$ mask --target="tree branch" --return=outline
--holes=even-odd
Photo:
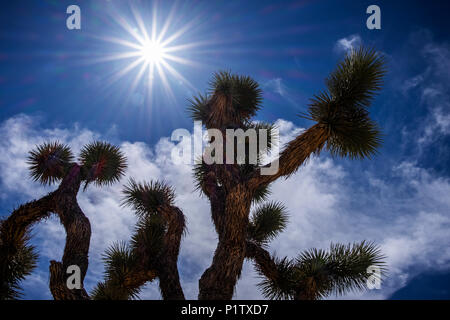
[[[159,283],[163,299],[168,300],[184,300],[185,298],[180,282],[177,264],[181,239],[185,229],[185,219],[181,210],[174,206],[166,206],[159,207],[158,211],[168,224],[167,230],[164,236],[163,243],[163,248],[157,260],[157,272],[159,279]]]
[[[282,151],[277,164],[275,160],[269,165],[264,166],[264,168],[275,167],[279,166],[276,173],[269,175],[261,175],[261,167],[249,178],[248,185],[251,190],[255,190],[260,187],[265,186],[284,176],[285,177],[289,176],[297,171],[300,166],[314,153],[319,153],[323,147],[327,140],[328,135],[324,127],[318,124],[316,124],[305,131],[287,144],[286,148]]]

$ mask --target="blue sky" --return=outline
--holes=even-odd
[[[6,215],[19,204],[45,194],[53,187],[41,187],[26,178],[26,154],[35,144],[48,139],[57,139],[67,142],[76,150],[97,137],[121,145],[131,163],[128,175],[144,179],[164,178],[176,187],[179,204],[187,216],[189,231],[181,249],[180,271],[187,296],[195,299],[198,278],[210,262],[216,239],[208,215],[208,203],[193,191],[189,166],[175,166],[168,161],[173,143],[167,138],[177,127],[192,130],[193,123],[186,115],[187,100],[197,93],[206,91],[213,72],[223,70],[249,75],[259,82],[264,92],[264,106],[256,119],[277,122],[285,141],[312,123],[296,116],[306,110],[309,99],[324,87],[324,79],[350,47],[361,44],[375,48],[386,55],[389,69],[383,89],[371,108],[371,116],[378,121],[385,135],[383,146],[375,159],[360,161],[330,158],[326,153],[312,160],[293,177],[274,184],[272,199],[286,202],[291,215],[290,227],[270,247],[279,255],[295,256],[301,249],[328,246],[330,242],[349,242],[367,239],[379,243],[388,257],[390,273],[381,290],[349,295],[345,298],[372,298],[407,297],[408,288],[414,288],[415,297],[436,296],[432,293],[437,281],[423,281],[424,276],[445,274],[450,268],[450,242],[448,238],[450,223],[450,161],[450,46],[448,39],[450,3],[441,1],[230,1],[162,1],[157,3],[156,24],[161,29],[173,9],[173,17],[166,31],[168,38],[179,30],[186,30],[170,44],[185,47],[175,54],[184,60],[170,61],[170,65],[185,79],[171,75],[166,69],[167,86],[157,74],[153,79],[152,95],[148,94],[149,82],[143,79],[132,85],[138,73],[138,67],[113,82],[118,73],[132,63],[133,59],[103,60],[124,51],[124,46],[107,40],[111,38],[133,41],[133,37],[119,24],[121,18],[133,28],[139,28],[132,9],[138,11],[148,29],[152,26],[154,3],[150,1],[42,1],[5,2],[0,11],[0,188],[0,215]],[[113,241],[128,239],[135,218],[131,212],[120,207],[120,184],[104,189],[92,187],[79,195],[80,204],[92,223],[91,262],[86,284],[90,289],[102,273],[101,254]],[[55,218],[35,226],[34,242],[41,251],[38,269],[24,283],[26,298],[49,299],[47,270],[49,259],[60,260],[64,241],[64,232]],[[259,298],[256,274],[247,262],[235,294],[237,298]],[[81,30],[67,30],[66,25],[66,7],[76,3],[81,9]],[[368,30],[366,8],[375,3],[381,8],[381,30]],[[156,285],[151,284],[144,291],[142,298],[159,298]],[[442,298],[450,298],[450,283],[443,287],[435,286]]]

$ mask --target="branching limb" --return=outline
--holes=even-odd
[[[379,248],[370,243],[363,242],[351,245],[332,244],[329,251],[313,249],[302,253],[294,260],[272,258],[265,249],[251,241],[247,241],[246,257],[251,259],[255,262],[257,270],[264,278],[260,285],[264,295],[269,298],[274,299],[316,300],[327,296],[331,294],[342,295],[350,291],[364,290],[366,283],[370,276],[378,276],[370,272],[368,268],[379,268],[381,277],[386,271],[385,265],[383,261],[384,257],[380,253]]]
[[[105,282],[99,284],[93,293],[94,299],[127,299],[136,297],[141,287],[147,282],[158,278],[162,297],[167,300],[178,300],[185,299],[183,291],[180,283],[177,263],[181,239],[185,230],[185,220],[184,215],[180,209],[173,205],[175,195],[173,189],[161,182],[138,183],[131,179],[124,190],[124,199],[123,204],[130,206],[134,209],[139,218],[135,233],[132,238],[131,246],[113,246],[106,254],[107,275]],[[128,281],[133,277],[140,280],[129,283]]]

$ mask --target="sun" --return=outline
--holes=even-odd
[[[149,40],[150,41],[145,41],[139,51],[141,58],[143,58],[144,59],[146,63],[154,63],[159,64],[163,61],[165,48],[160,43]]]
[[[111,54],[98,60],[107,62],[110,61],[123,60],[128,61],[128,65],[124,63],[122,68],[111,76],[108,80],[111,84],[133,71],[135,71],[135,77],[128,92],[132,93],[140,83],[146,83],[148,91],[148,95],[151,96],[155,81],[160,81],[169,97],[174,98],[172,90],[170,78],[177,80],[172,82],[180,85],[186,86],[193,91],[198,91],[189,81],[178,72],[173,64],[177,64],[195,66],[199,66],[198,63],[185,58],[181,54],[192,48],[203,44],[200,43],[183,43],[183,36],[194,26],[194,21],[188,22],[175,31],[171,27],[176,9],[175,4],[169,15],[165,20],[162,26],[157,26],[157,21],[161,21],[161,17],[157,17],[156,7],[153,7],[153,13],[142,19],[140,12],[131,6],[131,10],[134,19],[130,20],[124,17],[120,12],[112,13],[113,21],[117,23],[126,33],[123,38],[111,37],[100,37],[100,39],[114,44],[120,47],[119,53]],[[144,21],[150,22],[146,25]],[[167,30],[172,30],[172,34]]]

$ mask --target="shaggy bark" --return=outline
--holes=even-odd
[[[180,283],[177,263],[181,239],[185,228],[185,221],[183,213],[179,208],[172,206],[163,206],[158,211],[165,220],[167,221],[168,225],[163,241],[163,249],[157,260],[157,272],[159,279],[159,284],[163,299],[168,300],[183,300],[185,299],[183,291]]]
[[[245,243],[248,224],[248,219],[251,202],[251,197],[246,186],[238,184],[227,194],[225,202],[224,219],[224,223],[221,227],[222,231],[219,235],[219,241],[214,256],[212,264],[204,273],[199,282],[199,300],[228,300],[232,298],[235,285],[241,273],[243,263],[245,256]]]

